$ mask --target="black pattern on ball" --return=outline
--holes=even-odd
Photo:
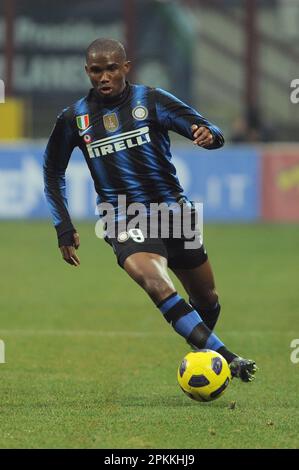
[[[216,390],[209,395],[213,398],[214,398],[221,394],[227,387],[229,383],[229,378],[227,378],[223,384]]]
[[[179,373],[181,377],[182,377],[186,369],[187,365],[187,361],[185,358],[181,363],[179,370]]]
[[[217,357],[213,357],[215,358],[212,358],[212,368],[214,372],[219,376],[222,370],[222,362],[221,358]]]
[[[210,382],[209,381],[205,376],[201,374],[202,375],[193,375],[190,379],[188,383],[190,386],[195,387],[202,387],[208,385],[209,385]]]

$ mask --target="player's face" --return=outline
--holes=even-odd
[[[92,85],[101,96],[108,96],[112,97],[121,93],[125,87],[126,81],[126,77],[130,68],[130,63],[120,58],[118,54],[114,52],[109,53],[92,53],[88,58],[85,68],[87,75],[88,75]]]

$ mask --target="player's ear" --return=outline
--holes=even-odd
[[[124,64],[125,73],[128,74],[130,72],[131,68],[131,61],[126,61]]]
[[[88,71],[88,67],[86,63],[85,66],[85,71],[87,75],[89,75]]]

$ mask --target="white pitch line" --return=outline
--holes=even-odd
[[[53,329],[49,330],[35,329],[0,329],[0,338],[6,336],[40,336],[96,336],[109,336],[113,337],[117,336],[132,337],[170,336],[168,335],[173,331],[171,330],[165,332],[147,331],[148,332],[140,331],[113,331],[91,330],[73,330]],[[279,336],[284,335],[288,335],[299,338],[299,329],[296,331],[258,331],[251,330],[247,331],[236,331],[238,330],[230,331],[223,331],[218,334],[222,335],[261,336],[277,335]]]
[[[0,330],[0,338],[6,335],[27,336],[43,335],[48,336],[109,336],[142,337],[157,335],[166,336],[167,333],[154,332],[124,331],[111,331],[89,330],[32,330],[27,329],[22,330],[18,329],[19,330]]]

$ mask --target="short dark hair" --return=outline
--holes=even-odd
[[[86,61],[88,61],[89,56],[91,53],[98,52],[113,52],[117,53],[120,59],[124,61],[126,61],[126,52],[124,47],[123,44],[118,41],[113,39],[102,38],[98,38],[92,42],[88,47],[86,51]]]

